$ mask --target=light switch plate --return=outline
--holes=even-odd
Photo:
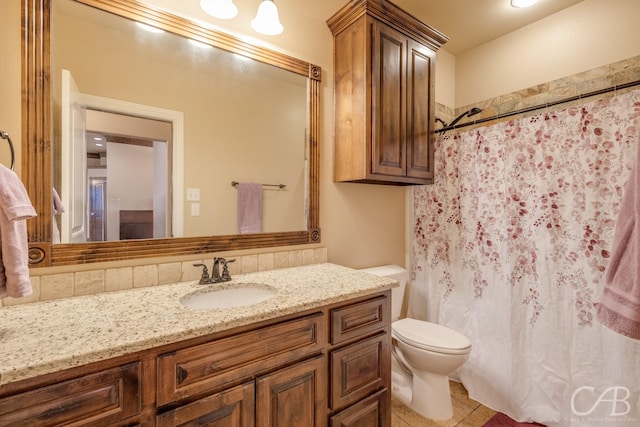
[[[186,197],[187,197],[187,201],[200,201],[200,189],[198,188],[187,188]]]
[[[199,216],[200,214],[200,207],[199,203],[192,203],[191,206],[191,216]]]

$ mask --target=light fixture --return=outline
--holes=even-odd
[[[511,0],[511,4],[513,7],[520,8],[526,8],[531,6],[535,4],[539,0]]]
[[[256,17],[251,21],[251,25],[254,30],[265,35],[276,35],[282,33],[283,27],[279,20],[278,11],[274,1],[272,0],[262,0],[259,7]]]
[[[222,19],[230,19],[236,16],[238,12],[237,7],[234,5],[232,0],[201,0],[200,3],[201,8],[208,14],[214,17]]]

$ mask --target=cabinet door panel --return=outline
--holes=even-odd
[[[254,382],[250,382],[199,400],[163,414],[157,417],[157,427],[194,427],[198,426],[217,427],[254,427],[255,412],[254,395]]]
[[[433,179],[433,145],[431,140],[434,136],[432,132],[432,117],[434,117],[434,97],[429,95],[434,92],[434,84],[432,79],[434,62],[434,53],[430,50],[411,40],[408,40],[407,99],[408,97],[407,132],[407,144],[408,160],[407,175],[412,177],[428,179]]]
[[[374,21],[373,28],[373,47],[374,51],[372,73],[372,119],[372,173],[387,175],[405,175],[406,167],[405,133],[406,121],[405,105],[406,87],[406,37],[400,33]]]
[[[257,379],[257,399],[256,408],[257,418],[256,427],[321,427],[326,425],[326,404],[324,387],[326,375],[325,358],[321,356],[287,368]]]
[[[362,67],[365,61],[366,53],[364,48],[369,38],[369,31],[365,25],[356,25],[336,36],[336,45],[341,47],[334,52],[334,92],[335,129],[334,158],[334,178],[338,181],[346,181],[362,178],[370,171],[370,145],[363,146],[363,141],[370,138],[364,135],[370,135],[369,123],[370,113],[362,106],[369,90],[370,71],[368,67]]]
[[[390,420],[391,415],[388,409],[390,405],[388,393],[385,389],[363,400],[340,412],[332,417],[330,427],[389,427],[391,423]]]
[[[55,426],[62,425],[85,426],[104,426],[135,415],[141,411],[140,392],[140,366],[138,362],[88,375],[6,398],[0,400],[0,426]]]
[[[332,410],[341,409],[378,390],[389,386],[390,377],[386,366],[390,366],[390,340],[385,332],[372,338],[355,343],[331,352],[330,360],[331,368],[330,405]]]

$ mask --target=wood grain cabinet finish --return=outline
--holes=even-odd
[[[359,341],[350,345],[331,352],[330,360],[331,366],[331,409],[341,409],[388,385],[388,373],[383,367],[390,362],[390,350],[385,333],[382,333],[374,337],[363,341]]]
[[[257,379],[256,417],[256,427],[317,427],[326,426],[326,361],[324,356],[319,356],[302,363],[286,368]]]
[[[433,179],[434,104],[435,53],[448,38],[386,0],[364,0],[349,3],[327,21],[334,37],[334,113],[335,117],[334,180],[356,182],[406,185],[431,183]]]
[[[338,344],[359,337],[374,333],[384,328],[386,324],[390,322],[389,316],[390,314],[389,298],[385,296],[381,296],[369,300],[341,307],[331,310],[331,344]]]
[[[235,387],[211,395],[162,414],[157,417],[156,427],[206,426],[211,427],[317,427],[325,425],[326,364],[324,357],[320,355],[303,362],[276,371]]]
[[[141,383],[139,363],[132,363],[127,365],[84,376],[8,397],[0,399],[0,426],[81,426],[92,427],[114,425],[122,425],[118,423],[141,412],[140,387]]]
[[[389,425],[390,409],[386,403],[388,400],[388,390],[384,389],[342,411],[331,417],[330,423],[330,427],[380,427]]]
[[[0,388],[0,426],[83,426],[140,427],[199,426],[222,427],[267,427],[390,426],[390,290],[327,305],[288,316],[167,345],[6,385]]]
[[[156,427],[206,426],[213,427],[255,427],[255,390],[254,381],[217,393],[165,413],[157,417]]]
[[[391,381],[390,296],[388,292],[365,300],[333,308],[330,312],[331,348],[329,355],[329,396],[330,426],[347,426],[386,427],[390,426],[390,393]]]
[[[158,359],[158,380],[157,401],[160,406],[187,398],[211,390],[220,389],[243,377],[254,375],[268,368],[265,364],[266,359],[271,366],[283,365],[321,351],[326,339],[324,333],[324,318],[321,312],[310,316],[239,334],[200,345],[183,349],[167,354],[161,355]]]

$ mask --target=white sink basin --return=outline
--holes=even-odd
[[[180,301],[186,307],[202,309],[224,309],[251,305],[259,303],[269,299],[276,295],[276,290],[263,285],[240,284],[231,288],[219,289],[213,289],[202,291],[198,291],[183,297]]]

